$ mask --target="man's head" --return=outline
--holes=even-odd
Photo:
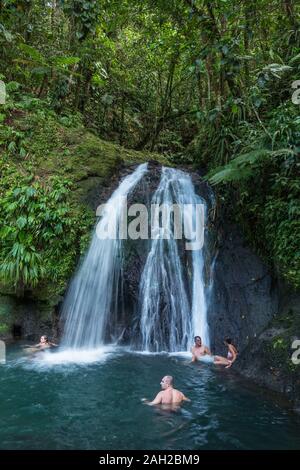
[[[202,341],[200,336],[195,336],[194,341],[195,341],[195,345],[198,347],[200,347],[202,345]]]
[[[45,335],[43,335],[42,337],[41,335],[40,342],[44,344],[47,343],[49,342],[47,341],[49,341],[47,336]]]
[[[165,390],[170,387],[172,387],[173,383],[173,377],[171,376],[164,376],[162,379],[160,384],[162,389]]]

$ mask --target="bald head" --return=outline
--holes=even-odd
[[[161,381],[161,385],[162,389],[166,389],[173,386],[173,377],[168,375],[166,376],[164,376]]]

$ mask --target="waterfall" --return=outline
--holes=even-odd
[[[123,253],[126,249],[122,239],[113,230],[118,229],[121,223],[127,199],[148,170],[147,164],[142,164],[130,175],[124,178],[107,203],[105,210],[94,231],[88,251],[71,282],[62,309],[62,317],[65,321],[62,345],[73,349],[94,349],[119,336],[119,329],[123,328],[132,347],[147,351],[186,351],[192,343],[194,335],[200,335],[204,343],[209,345],[209,337],[204,277],[204,249],[186,249],[186,237],[177,237],[174,232],[175,222],[174,215],[166,218],[161,213],[161,207],[176,207],[180,209],[181,222],[187,222],[190,230],[194,230],[197,215],[192,211],[189,217],[185,216],[183,207],[204,207],[204,220],[206,212],[205,201],[197,195],[191,177],[181,170],[163,167],[158,186],[147,205],[147,211],[151,213],[151,240],[145,244],[145,263],[142,267],[135,316],[133,311],[125,312],[122,301],[125,263]],[[99,238],[99,229],[107,232],[107,239]],[[152,207],[159,207],[158,211],[152,213]],[[165,223],[160,225],[162,218]]]
[[[200,335],[205,344],[209,346],[209,334],[207,322],[207,311],[203,278],[204,264],[203,249],[190,251],[192,279],[186,274],[187,267],[183,266],[182,253],[179,252],[179,242],[174,237],[172,222],[171,216],[168,220],[168,225],[163,228],[152,241],[150,251],[141,277],[139,299],[140,325],[140,335],[142,339],[141,349],[151,351],[184,351],[191,345],[194,335]],[[205,206],[203,199],[196,194],[190,176],[182,171],[169,168],[163,168],[159,186],[153,196],[151,204],[167,205],[178,204],[181,209],[185,205],[192,205],[201,204]],[[188,283],[191,284],[191,293],[188,292]]]
[[[109,226],[109,230],[115,229],[114,224],[110,224],[112,213],[114,213],[117,226],[120,224],[126,197],[135,187],[147,171],[147,164],[142,164],[131,174],[124,179],[112,195],[107,204],[107,208],[94,232],[88,251],[76,274],[72,280],[65,299],[62,310],[62,316],[65,320],[64,333],[62,344],[67,347],[78,349],[79,348],[91,349],[101,346],[104,342],[107,323],[118,307],[115,300],[119,298],[120,293],[122,258],[122,240],[112,234],[106,239],[99,239],[97,232]]]

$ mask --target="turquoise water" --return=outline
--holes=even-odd
[[[8,352],[7,365],[0,365],[0,449],[165,449],[300,449],[300,423],[299,418],[280,406],[259,389],[251,390],[237,377],[233,370],[226,370],[203,364],[190,364],[187,358],[179,356],[135,354],[120,350],[108,350],[97,352],[94,356],[83,354],[74,359],[83,361],[79,364],[71,363],[69,355],[64,353],[40,353],[41,359],[20,358],[20,353],[15,349]],[[173,375],[176,381],[175,386],[186,394],[192,401],[177,411],[168,411],[142,405],[141,397],[153,398],[158,391],[161,378],[167,374]]]

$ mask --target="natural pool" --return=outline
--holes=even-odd
[[[8,350],[7,363],[0,366],[0,449],[154,449],[300,449],[300,419],[259,389],[251,389],[237,377],[233,370],[227,370],[203,364],[192,365],[184,355],[149,355],[132,353],[114,347],[87,353],[78,352],[76,358],[67,352],[42,353],[39,359],[20,356],[20,350],[15,347]],[[166,373],[175,377],[175,387],[183,391],[192,401],[186,404],[178,411],[168,411],[142,405],[141,397],[153,398],[160,389],[160,380]]]

